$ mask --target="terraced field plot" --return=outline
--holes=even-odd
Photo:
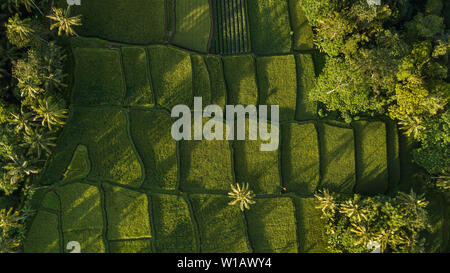
[[[69,241],[79,241],[83,252],[325,252],[326,244],[320,212],[315,209],[313,193],[323,185],[342,193],[360,192],[366,194],[383,193],[400,182],[400,159],[396,127],[379,120],[362,121],[350,125],[316,118],[317,105],[306,99],[313,85],[317,65],[311,52],[293,51],[307,49],[308,41],[302,41],[302,33],[309,35],[300,15],[292,19],[289,10],[296,6],[290,1],[151,1],[154,7],[138,7],[152,10],[155,18],[144,18],[156,27],[135,37],[133,31],[142,25],[129,25],[130,33],[114,32],[107,28],[96,29],[103,17],[93,18],[97,5],[88,4],[93,10],[79,9],[88,19],[82,33],[120,42],[114,42],[93,38],[72,38],[71,45],[74,61],[74,80],[69,121],[58,141],[58,145],[41,178],[41,184],[49,186],[37,194],[38,212],[31,226],[25,246],[25,252],[68,252],[66,246]],[[281,113],[280,143],[278,151],[260,152],[259,141],[174,141],[169,133],[174,120],[170,116],[171,107],[178,104],[192,105],[194,96],[201,96],[204,104],[280,105]],[[228,205],[229,184],[248,182],[256,194],[256,203],[250,211],[241,212],[238,207]],[[225,3],[242,9],[223,18],[224,26],[219,27],[220,36],[212,35],[218,26],[209,28],[205,19]],[[200,54],[208,51],[214,37],[214,51],[226,55],[233,53],[248,53],[235,56]],[[230,21],[244,32],[227,33]],[[129,19],[123,14],[114,25]],[[290,27],[291,21],[296,24],[292,37]],[[110,6],[111,17],[118,10]],[[190,39],[197,33],[202,33],[195,39]]]

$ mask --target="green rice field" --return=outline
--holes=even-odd
[[[347,124],[328,118],[322,119],[317,116],[318,105],[308,100],[308,93],[314,86],[314,80],[321,65],[312,45],[312,33],[298,1],[279,0],[249,1],[168,0],[126,1],[85,1],[73,11],[83,15],[83,23],[78,36],[70,39],[71,63],[73,67],[69,118],[59,138],[54,152],[38,181],[44,186],[36,195],[37,213],[31,224],[24,247],[25,252],[69,252],[67,242],[79,241],[82,252],[139,253],[243,252],[258,253],[277,252],[290,253],[327,251],[327,241],[321,211],[316,209],[314,193],[324,187],[338,193],[371,195],[385,193],[403,183],[410,168],[402,159],[403,155],[396,125],[380,119],[368,119]],[[280,105],[280,144],[278,150],[267,152],[260,151],[261,140],[175,141],[171,135],[171,109],[178,104],[193,106],[194,96],[203,98],[203,105]],[[252,209],[242,212],[238,206],[228,206],[230,184],[247,183],[256,195]]]

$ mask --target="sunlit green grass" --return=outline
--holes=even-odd
[[[176,30],[173,42],[177,45],[201,52],[207,52],[211,29],[211,12],[208,0],[190,0],[188,1],[176,1]]]
[[[187,204],[182,196],[168,195],[164,195],[153,195],[151,196],[154,214],[153,216],[155,229],[156,243],[156,251],[162,253],[187,253],[196,252],[198,247],[196,242],[194,224]]]
[[[193,100],[192,65],[190,55],[183,51],[165,46],[160,45],[156,46],[151,46],[148,48],[150,57],[150,68],[152,81],[157,103],[162,106],[168,109],[172,109],[174,105],[181,104],[190,105]]]
[[[105,193],[105,203],[108,227],[107,230],[107,236],[108,240],[131,239],[151,238],[151,235],[148,206],[149,207],[147,196],[144,194],[119,187],[116,187],[105,184],[103,186]]]

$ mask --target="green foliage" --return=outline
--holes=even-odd
[[[445,26],[444,25],[444,18],[439,16],[440,12],[439,15],[418,13],[413,19],[413,20],[406,23],[406,27],[409,35],[412,37],[424,38],[429,39],[441,34],[444,30]],[[427,1],[430,2],[432,1]]]
[[[444,6],[441,0],[429,0],[423,5],[417,5],[413,9],[411,1],[386,1],[381,5],[368,5],[366,0],[350,1],[323,1],[301,0],[306,16],[315,29],[315,41],[319,48],[328,54],[329,58],[310,97],[313,101],[319,101],[325,104],[328,111],[338,111],[347,122],[360,115],[374,115],[385,114],[398,121],[405,134],[420,142],[421,147],[414,152],[415,161],[429,172],[434,174],[443,172],[448,166],[448,141],[443,140],[442,133],[447,134],[445,117],[448,107],[450,85],[448,81],[448,51],[450,47],[448,40],[448,29],[445,25],[442,13]]]
[[[20,219],[19,211],[10,208],[9,210],[3,209],[0,210],[0,253],[4,253],[11,252],[15,251],[20,244],[18,240],[11,237],[11,233],[18,229],[22,226]]]
[[[34,37],[33,36],[34,31],[31,24],[31,19],[27,18],[22,20],[19,15],[20,14],[15,14],[15,16],[8,19],[8,23],[6,25],[6,35],[10,43],[20,48],[28,46],[32,41]]]
[[[337,111],[351,115],[355,115],[361,112],[380,111],[384,105],[384,101],[383,97],[377,96],[372,91],[370,84],[370,75],[361,70],[347,59],[343,60],[336,58],[329,58],[326,63],[324,70],[317,80],[314,88],[310,94],[310,99],[314,101],[319,101],[325,104],[330,111]]]
[[[64,125],[66,121],[64,121],[67,117],[68,112],[61,103],[61,101],[54,101],[52,97],[46,97],[38,100],[38,105],[32,109],[36,112],[34,120],[41,122],[42,127],[47,127],[51,131],[53,126],[59,127]]]
[[[57,132],[63,124],[61,120],[66,112],[62,94],[66,86],[64,67],[66,59],[64,50],[54,42],[54,38],[49,31],[43,10],[49,10],[50,3],[46,1],[20,0],[7,0],[0,3],[0,26],[2,30],[0,36],[0,97],[0,195],[11,195],[19,201],[15,204],[20,225],[12,229],[2,236],[0,244],[1,252],[19,251],[27,229],[27,220],[33,212],[30,207],[30,201],[35,190],[35,177],[40,171],[51,152]],[[51,96],[60,104],[56,109],[51,102]]]
[[[51,147],[56,146],[55,142],[56,138],[48,133],[44,132],[41,128],[41,130],[30,130],[26,133],[24,137],[24,142],[20,145],[27,148],[27,155],[32,155],[37,157],[35,158],[41,158],[41,156],[44,152],[47,155],[51,154]]]
[[[54,30],[52,29],[56,28],[58,29],[58,36],[61,36],[63,32],[64,32],[66,36],[70,36],[77,35],[75,31],[73,29],[74,26],[80,26],[81,24],[81,15],[77,15],[72,17],[70,17],[70,6],[68,6],[66,10],[64,10],[60,8],[52,8],[52,14],[46,17],[56,22],[50,26],[50,30]]]
[[[382,252],[406,252],[411,253],[424,251],[424,242],[423,233],[428,227],[428,218],[426,208],[428,204],[424,197],[413,192],[406,194],[402,192],[398,192],[395,197],[389,197],[381,195],[373,197],[362,197],[356,194],[351,198],[344,198],[336,197],[325,190],[315,195],[317,199],[317,209],[322,209],[323,217],[327,220],[326,231],[329,247],[333,252],[348,253],[370,252],[373,250],[370,245],[379,245]]]

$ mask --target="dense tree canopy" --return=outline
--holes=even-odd
[[[420,1],[396,0],[382,1],[380,6],[365,0],[348,1],[330,0],[302,0],[306,15],[315,29],[315,42],[318,48],[329,56],[310,99],[324,102],[327,111],[337,111],[349,122],[353,119],[362,115],[386,115],[398,121],[406,134],[421,142],[421,147],[414,152],[415,161],[432,174],[443,175],[448,173],[450,146],[448,134],[448,121],[450,90],[448,64],[449,38],[450,33],[444,17],[444,2],[440,0],[429,0],[424,3]]]

